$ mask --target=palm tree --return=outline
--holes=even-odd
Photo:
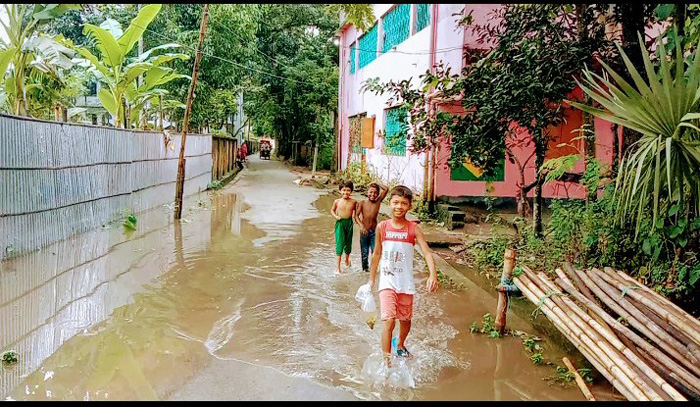
[[[679,37],[675,36],[675,49],[666,49],[661,39],[657,41],[659,64],[658,68],[654,66],[640,36],[640,44],[646,76],[646,81],[619,45],[620,52],[635,87],[601,61],[601,64],[615,83],[588,70],[584,72],[586,85],[579,83],[584,92],[601,105],[601,109],[571,101],[573,106],[608,121],[640,132],[643,136],[632,145],[623,159],[616,183],[617,220],[637,221],[635,228],[638,235],[641,220],[651,211],[655,224],[663,204],[680,207],[679,215],[698,215],[700,208],[700,130],[698,123],[700,114],[700,46],[685,63]]]

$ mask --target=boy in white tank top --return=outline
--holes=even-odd
[[[396,186],[390,193],[391,219],[382,222],[377,226],[376,240],[370,272],[370,287],[374,290],[378,269],[380,274],[379,279],[380,310],[383,324],[382,339],[382,348],[386,363],[390,366],[391,339],[396,320],[399,319],[400,329],[397,347],[397,355],[404,357],[410,356],[404,343],[411,327],[413,304],[413,297],[416,291],[413,276],[413,264],[414,244],[419,244],[429,269],[429,276],[426,285],[429,292],[435,292],[438,287],[437,275],[432,253],[420,228],[413,222],[406,220],[406,214],[411,209],[412,193],[406,186]]]

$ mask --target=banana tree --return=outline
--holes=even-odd
[[[138,124],[140,116],[142,118],[141,122],[144,122],[147,115],[144,108],[154,99],[159,99],[159,97],[169,94],[166,90],[157,87],[178,78],[189,78],[188,75],[179,74],[171,69],[163,66],[159,66],[147,71],[141,86],[137,85],[136,81],[130,83],[125,93],[126,102],[131,106],[130,122]],[[165,58],[168,55],[160,55]]]
[[[659,60],[658,70],[652,63],[645,47],[640,45],[647,77],[642,77],[619,45],[620,53],[633,81],[634,87],[604,63],[600,62],[615,83],[588,70],[584,72],[585,84],[578,83],[582,90],[600,104],[601,108],[571,102],[573,106],[600,118],[638,131],[643,135],[632,147],[623,159],[616,183],[617,219],[635,221],[638,234],[641,220],[651,211],[655,225],[664,201],[670,205],[681,207],[686,215],[700,215],[700,101],[700,47],[691,55],[686,65],[680,41],[675,35],[675,49],[668,49],[661,40],[657,41]],[[640,44],[644,43],[640,35]]]
[[[99,26],[86,24],[83,31],[87,36],[93,38],[101,59],[84,47],[76,47],[75,50],[84,58],[77,61],[82,64],[89,65],[95,75],[105,85],[98,93],[98,98],[105,109],[114,117],[117,127],[123,127],[126,118],[125,111],[127,99],[127,92],[133,92],[138,77],[144,75],[147,81],[156,86],[185,76],[177,73],[163,65],[176,59],[185,60],[189,58],[186,54],[178,53],[154,54],[165,49],[180,47],[176,44],[168,44],[153,48],[140,56],[133,58],[127,58],[131,51],[160,10],[162,6],[157,4],[144,6],[124,32],[117,21],[108,19]]]
[[[79,4],[2,4],[3,10],[8,18],[7,24],[0,18],[0,24],[5,32],[6,41],[0,38],[0,72],[4,76],[11,67],[10,75],[4,83],[5,97],[12,106],[13,113],[19,115],[27,115],[26,91],[25,87],[28,71],[34,68],[39,55],[43,55],[43,64],[57,62],[64,65],[70,61],[69,56],[71,52],[51,38],[37,36],[40,27],[69,10],[81,9]]]

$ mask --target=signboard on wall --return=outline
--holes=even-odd
[[[361,147],[363,148],[374,149],[374,131],[375,117],[368,118],[364,117],[362,118],[361,137]]]

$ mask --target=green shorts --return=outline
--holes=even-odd
[[[353,236],[353,218],[342,218],[344,219],[337,220],[335,224],[335,234],[336,254],[340,256],[343,252],[347,254],[351,253],[352,240]]]

